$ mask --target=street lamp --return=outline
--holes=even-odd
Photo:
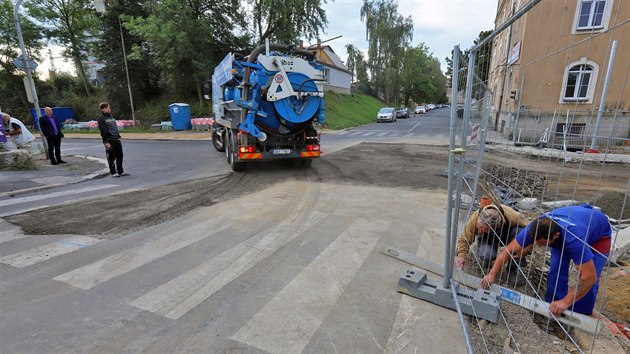
[[[21,58],[24,65],[24,71],[26,72],[28,79],[28,84],[30,92],[32,96],[33,102],[35,109],[35,119],[39,120],[41,114],[39,104],[39,102],[35,85],[32,74],[33,68],[30,67],[34,63],[28,56],[23,38],[20,24],[18,14],[19,7],[22,1],[23,0],[17,0],[14,9],[14,20],[16,28],[18,40],[20,47],[22,53]],[[49,158],[48,154],[47,141],[43,135],[43,134],[40,128],[40,136],[47,158]]]

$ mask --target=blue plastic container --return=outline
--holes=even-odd
[[[190,107],[190,105],[183,103],[174,103],[169,106],[170,116],[173,130],[192,130]]]
[[[72,107],[52,107],[53,115],[60,124],[63,129],[63,123],[68,119],[75,119],[74,112]],[[39,121],[36,115],[35,109],[31,107],[31,113],[33,118],[34,126],[35,131],[39,131]],[[40,108],[40,116],[45,116],[44,108]]]

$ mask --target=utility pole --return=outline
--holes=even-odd
[[[39,120],[41,113],[38,98],[34,81],[32,75],[33,68],[31,68],[31,61],[28,56],[23,38],[18,15],[18,11],[22,0],[17,0],[14,9],[14,20],[16,28],[19,43],[22,54],[22,57],[25,64],[25,71],[27,75],[28,79],[29,87],[32,95],[35,112],[35,119]],[[40,137],[46,153],[47,158],[49,158],[48,153],[47,145],[47,141],[43,135],[43,134],[40,128]]]
[[[133,126],[136,126],[136,123],[134,106],[131,87],[130,84],[130,80],[126,52],[121,20],[119,15],[116,16],[118,21],[121,40],[122,49],[124,61],[127,83],[131,110],[133,123]],[[93,3],[97,12],[103,14],[105,14],[107,10],[106,4],[105,4],[104,0],[93,0]]]

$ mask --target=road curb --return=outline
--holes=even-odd
[[[74,157],[83,158],[104,164],[106,167],[100,170],[84,176],[80,177],[73,181],[68,183],[62,183],[52,184],[23,189],[0,193],[0,197],[13,196],[33,192],[35,192],[47,189],[65,186],[83,182],[94,179],[99,178],[106,176],[110,174],[109,170],[108,163],[105,159],[84,155],[73,155]]]

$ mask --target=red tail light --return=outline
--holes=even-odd
[[[242,153],[255,153],[256,151],[256,150],[255,146],[242,146],[239,148],[239,152]]]
[[[320,151],[320,145],[306,145],[306,150],[309,151]]]

